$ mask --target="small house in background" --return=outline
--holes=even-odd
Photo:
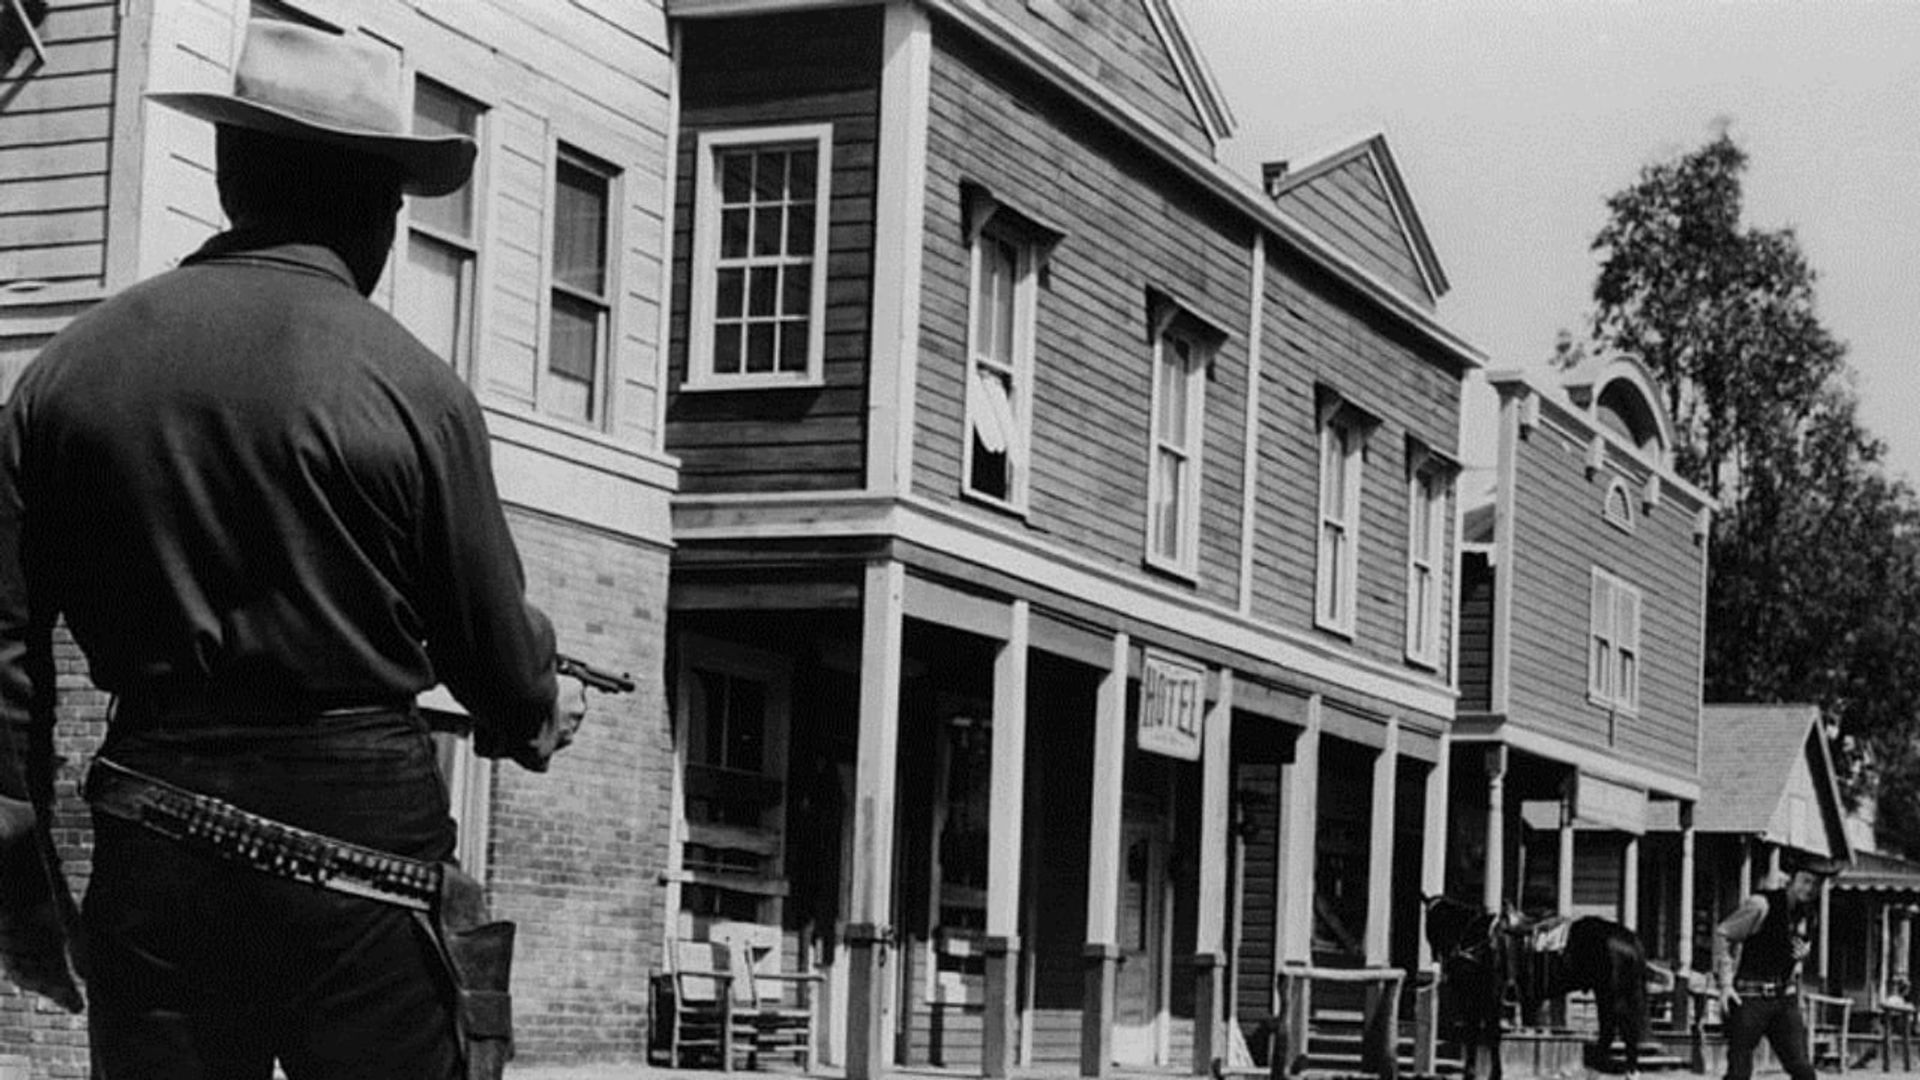
[[[1700,738],[1707,529],[1713,502],[1672,468],[1673,437],[1658,388],[1641,364],[1595,359],[1548,379],[1512,373],[1489,376],[1499,397],[1497,466],[1469,482],[1487,496],[1464,513],[1460,588],[1459,712],[1452,739],[1452,797],[1446,881],[1449,894],[1478,897],[1492,910],[1510,902],[1533,914],[1599,914],[1637,929],[1656,963],[1685,968],[1694,946],[1682,914],[1693,909],[1696,814],[1703,805]]]
[[[1779,884],[1783,857],[1789,852],[1849,862],[1854,856],[1826,732],[1817,707],[1810,704],[1753,705],[1713,704],[1702,709],[1702,801],[1697,814],[1696,901],[1693,918],[1697,970],[1710,970],[1711,928],[1751,892]],[[1862,962],[1870,941],[1863,926],[1852,925],[1843,914],[1872,917],[1863,905],[1874,890],[1839,886],[1850,878],[1864,886],[1867,879],[1848,869],[1822,894],[1821,941],[1802,975],[1817,989],[1834,990],[1858,981],[1864,994],[1869,976]]]

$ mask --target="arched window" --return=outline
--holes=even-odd
[[[1627,532],[1633,532],[1636,522],[1636,514],[1633,497],[1627,484],[1619,478],[1614,478],[1608,486],[1603,509],[1604,516],[1608,522]]]

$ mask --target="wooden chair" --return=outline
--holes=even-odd
[[[750,1068],[757,1064],[759,1015],[751,982],[740,979],[736,973],[735,949],[725,942],[679,940],[674,943],[671,971],[654,976],[650,1006],[654,1047],[665,1052],[667,1067],[686,1067],[690,1061],[716,1062],[721,1069],[731,1071],[740,1059]]]
[[[762,924],[733,923],[713,925],[709,936],[730,946],[733,977],[739,985],[749,988],[743,996],[753,1005],[755,1047],[761,1060],[790,1054],[800,1069],[810,1073],[817,1069],[817,997],[824,977],[817,973],[788,973],[780,970],[781,936],[779,928]]]
[[[1848,1068],[1848,1040],[1852,1016],[1853,1003],[1851,998],[1804,992],[1800,995],[1808,1029],[1809,1057],[1816,1068],[1828,1067],[1843,1074]]]

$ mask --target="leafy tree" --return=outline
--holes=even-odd
[[[1606,200],[1610,218],[1592,243],[1600,259],[1588,347],[1564,335],[1554,350],[1557,365],[1575,363],[1587,348],[1636,356],[1659,378],[1676,431],[1675,468],[1721,503],[1711,538],[1706,677],[1708,701],[1815,702],[1842,736],[1843,774],[1850,796],[1876,796],[1886,837],[1920,855],[1920,753],[1913,747],[1920,720],[1920,508],[1910,487],[1884,474],[1884,446],[1861,426],[1844,346],[1823,326],[1815,310],[1815,276],[1791,229],[1757,229],[1742,223],[1744,152],[1723,129],[1707,145],[1644,169],[1635,183]]]

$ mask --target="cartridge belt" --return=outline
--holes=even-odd
[[[441,864],[398,856],[288,825],[125,767],[105,758],[96,757],[86,779],[85,796],[95,810],[139,825],[197,851],[277,877],[421,911],[431,910],[440,888]]]
[[[1735,978],[1733,990],[1743,997],[1753,997],[1765,999],[1797,995],[1798,985],[1792,980],[1774,981]]]

